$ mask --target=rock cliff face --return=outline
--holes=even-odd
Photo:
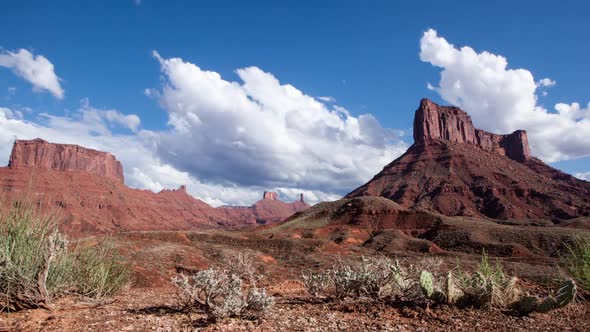
[[[214,208],[204,202],[189,195],[184,185],[176,189],[164,189],[158,193],[130,188],[124,184],[122,166],[111,154],[81,147],[76,145],[55,144],[39,139],[28,141],[17,140],[13,147],[8,167],[0,167],[0,196],[5,198],[0,204],[15,201],[24,201],[58,210],[63,218],[62,229],[72,235],[119,232],[117,231],[184,230],[211,228],[237,228],[282,220],[297,212],[311,207],[306,203],[301,201],[290,203],[281,202],[275,192],[265,192],[262,200],[249,207],[226,208],[222,207]]]
[[[438,140],[447,141],[455,143],[464,143],[474,145],[485,151],[496,153],[501,155],[505,155],[514,160],[518,161],[522,161],[526,160],[530,157],[530,153],[526,131],[522,130],[518,130],[508,135],[500,135],[494,134],[475,128],[469,115],[457,107],[445,106],[440,106],[433,102],[427,99],[422,99],[419,107],[416,111],[414,122],[414,140],[416,144],[420,144],[429,143]]]
[[[113,179],[122,183],[124,182],[122,165],[112,154],[86,148],[76,145],[50,143],[38,138],[31,140],[16,140],[14,144],[10,158],[8,167],[13,169],[24,168],[33,168],[45,170],[70,171],[81,171],[96,175]]]
[[[530,155],[526,133],[520,130],[508,135],[497,135],[474,128],[471,120],[467,113],[456,107],[440,106],[424,98],[415,113],[414,126],[414,144],[401,156],[388,165],[370,181],[348,194],[347,198],[363,196],[381,196],[391,199],[404,207],[435,211],[446,215],[483,216],[499,219],[569,219],[590,214],[590,183],[575,178],[551,167]]]

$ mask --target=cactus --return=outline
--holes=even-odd
[[[434,283],[433,276],[430,272],[426,271],[422,271],[420,275],[420,286],[425,296],[425,297],[430,299],[433,295],[435,290],[434,289]]]
[[[444,292],[446,296],[446,302],[451,305],[457,305],[464,301],[465,295],[463,291],[457,287],[451,271],[449,271],[446,278],[444,286]]]
[[[522,315],[527,315],[533,312],[546,313],[551,310],[564,307],[572,301],[576,295],[577,287],[574,281],[570,279],[564,282],[558,290],[556,296],[549,296],[541,302],[535,297],[531,296],[523,297],[512,305],[513,309]]]
[[[533,312],[538,309],[539,303],[539,302],[537,298],[533,296],[525,296],[518,301],[513,304],[512,306],[514,310],[522,315],[527,315]]]
[[[480,272],[475,272],[471,278],[471,285],[472,289],[477,290],[470,293],[472,304],[476,307],[483,307],[489,304],[491,304],[495,286],[492,280],[487,280]]]
[[[555,299],[551,296],[548,296],[547,298],[540,303],[538,303],[536,307],[534,309],[535,312],[542,313],[546,313],[555,308],[557,304]]]
[[[575,297],[577,290],[577,286],[573,280],[569,279],[569,280],[565,281],[558,290],[555,300],[556,300],[556,308],[561,308],[565,306],[571,302]]]
[[[425,296],[425,297],[438,303],[445,303],[446,298],[445,294],[440,291],[435,289],[434,282],[434,277],[430,272],[426,271],[422,271],[420,277],[420,286]]]

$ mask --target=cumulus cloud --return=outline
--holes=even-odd
[[[35,91],[47,90],[57,98],[62,99],[64,95],[64,91],[60,85],[59,78],[55,73],[53,64],[48,59],[41,55],[34,55],[26,49],[21,49],[17,52],[6,52],[0,53],[0,66],[8,68],[12,70],[14,74],[30,82],[33,86]]]
[[[556,85],[556,81],[548,78],[544,78],[538,81],[538,86],[543,87],[552,87]]]
[[[244,68],[236,71],[242,83],[226,81],[217,72],[201,70],[198,66],[179,59],[163,59],[157,54],[164,80],[161,88],[145,90],[146,95],[155,99],[168,114],[169,129],[154,131],[142,129],[140,117],[133,114],[125,114],[117,110],[97,108],[87,99],[82,100],[78,109],[65,115],[27,112],[27,120],[17,109],[0,108],[0,163],[6,164],[13,140],[40,137],[52,142],[76,144],[113,153],[123,164],[127,186],[157,191],[186,184],[188,192],[212,205],[249,205],[260,199],[264,190],[275,190],[283,200],[295,200],[301,192],[310,203],[326,200],[334,200],[366,181],[407,148],[407,144],[397,138],[399,132],[383,128],[372,115],[353,116],[347,109],[336,105],[328,106],[319,99],[311,97],[290,85],[280,83],[276,77],[255,67]]]
[[[187,190],[193,195],[213,205],[232,204],[250,204],[258,199],[264,189],[260,188],[243,188],[203,183],[186,172],[179,171],[172,166],[163,162],[154,154],[151,142],[156,133],[144,130],[117,134],[105,129],[105,123],[109,121],[107,117],[87,115],[93,107],[83,102],[79,110],[68,116],[55,116],[41,113],[35,122],[23,120],[21,116],[16,115],[16,111],[8,108],[0,107],[0,165],[7,165],[14,139],[31,139],[39,137],[55,143],[76,144],[95,149],[113,153],[124,165],[125,178],[126,184],[132,187],[151,190],[156,192],[166,188],[176,188],[184,184],[188,186]]]
[[[531,72],[525,69],[508,69],[508,62],[505,57],[484,51],[479,53],[467,46],[459,48],[438,35],[435,30],[431,29],[425,32],[420,42],[420,60],[441,68],[439,85],[430,87],[439,93],[445,101],[461,107],[469,113],[478,127],[497,133],[508,133],[520,128],[528,131],[532,153],[549,162],[576,158],[590,155],[590,112],[588,108],[582,108],[576,103],[567,104],[563,103],[555,105],[556,112],[550,112],[537,102],[538,87],[547,87],[555,85],[555,81],[549,79],[535,80]]]
[[[113,109],[99,109],[91,106],[88,98],[86,98],[81,100],[79,113],[81,114],[82,121],[90,121],[95,123],[95,127],[99,127],[104,132],[109,132],[109,127],[116,125],[121,126],[130,130],[133,132],[137,132],[141,122],[139,116],[132,114],[125,114]]]
[[[583,180],[590,181],[590,171],[588,172],[579,172],[575,174],[575,178],[576,177]]]
[[[167,162],[197,177],[217,181],[228,181],[240,186],[288,187],[342,194],[366,181],[386,164],[405,151],[407,145],[396,137],[393,131],[383,128],[372,115],[353,116],[342,107],[331,107],[288,84],[282,84],[275,76],[256,67],[238,69],[236,73],[242,82],[225,81],[217,72],[204,70],[193,64],[178,58],[165,59],[154,53],[160,64],[165,82],[160,91],[149,90],[168,114],[170,130],[159,135],[157,145],[158,155]]]

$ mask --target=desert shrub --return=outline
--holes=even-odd
[[[114,255],[111,249],[98,245],[92,248],[81,250],[76,246],[70,246],[68,240],[57,229],[58,218],[51,214],[42,214],[32,206],[24,204],[16,204],[8,208],[0,211],[0,311],[12,311],[40,307],[49,308],[52,299],[63,294],[76,293],[92,297],[99,297],[113,294],[120,289],[126,280],[127,270],[119,261],[118,256]],[[110,258],[110,265],[103,262],[99,264],[93,254]],[[89,278],[102,279],[102,283],[91,284],[86,282]]]
[[[386,257],[368,258],[363,257],[359,263],[348,264],[339,261],[326,271],[304,273],[302,277],[305,286],[309,294],[315,297],[331,300],[341,300],[345,298],[363,299],[373,301],[388,301],[395,298],[410,299],[416,298],[420,293],[417,277],[421,269],[440,265],[439,261],[430,259],[421,261],[416,264],[402,265],[399,260],[394,260]]]
[[[443,271],[440,259],[424,259],[412,264],[404,263],[384,257],[372,258],[364,258],[356,264],[349,264],[339,261],[329,269],[323,271],[303,273],[303,282],[309,294],[323,300],[341,300],[345,299],[366,300],[373,302],[386,302],[425,303],[436,303],[460,307],[495,308],[511,310],[520,315],[527,315],[533,312],[542,313],[565,306],[575,299],[577,287],[573,280],[565,280],[557,290],[547,297],[542,298],[529,294],[518,287],[519,282],[517,278],[508,276],[499,260],[493,264],[484,250],[479,264],[474,272],[464,272],[459,265],[451,270]]]
[[[237,274],[212,268],[209,269],[200,271],[190,276],[182,275],[176,276],[172,278],[172,283],[177,287],[177,299],[180,305],[185,309],[189,310],[196,309],[204,311],[210,319],[215,321],[227,317],[247,317],[258,318],[267,314],[274,304],[274,298],[266,294],[265,289],[259,289],[255,284],[245,288],[243,279]]]
[[[567,252],[564,256],[564,262],[569,273],[575,278],[578,283],[586,293],[590,293],[590,238],[575,238],[573,242],[567,246]]]
[[[573,280],[567,280],[562,283],[559,289],[552,294],[542,299],[525,292],[518,287],[518,278],[505,275],[501,262],[497,261],[495,265],[490,264],[488,255],[484,251],[478,268],[471,274],[461,271],[460,267],[456,268],[455,273],[449,271],[444,279],[437,283],[443,287],[437,286],[436,278],[428,271],[422,271],[420,277],[420,286],[425,297],[435,302],[462,307],[471,306],[479,308],[495,308],[511,310],[522,315],[527,315],[533,312],[544,313],[554,309],[563,307],[573,301],[576,295],[577,287]]]
[[[329,291],[330,287],[333,287],[333,280],[330,273],[326,272],[314,273],[316,272],[310,272],[302,275],[304,285],[307,289],[308,293],[314,297],[321,297],[327,295]]]
[[[69,256],[64,259],[66,266],[71,268],[70,275],[72,279],[73,291],[78,294],[88,297],[98,299],[114,295],[121,290],[124,286],[128,284],[130,275],[128,267],[121,263],[122,259],[118,253],[114,250],[112,241],[105,239],[92,247],[78,248],[74,249]]]
[[[227,268],[227,273],[236,275],[251,285],[256,286],[257,282],[263,278],[263,274],[259,273],[260,271],[260,265],[256,263],[255,254],[250,251],[241,251],[236,254],[227,256],[223,261],[223,266]]]
[[[48,277],[48,272],[51,262],[62,253],[67,243],[56,230],[53,216],[41,217],[35,216],[33,209],[24,207],[20,204],[16,204],[6,211],[0,211],[0,309],[11,311],[23,309],[48,306],[49,296],[46,284]],[[64,279],[55,281],[56,284],[64,283]]]

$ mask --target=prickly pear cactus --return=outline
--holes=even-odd
[[[556,308],[561,308],[565,306],[571,302],[575,297],[577,290],[577,286],[573,280],[569,279],[569,280],[565,281],[558,290],[555,298],[556,302]]]
[[[558,290],[555,297],[549,296],[541,302],[535,297],[529,296],[522,298],[514,304],[513,309],[523,315],[527,315],[533,312],[544,313],[548,312],[551,310],[564,307],[574,299],[576,295],[577,287],[574,281],[570,279],[564,282]]]
[[[555,299],[551,296],[548,296],[547,298],[537,305],[534,311],[540,313],[546,313],[555,308],[556,308],[557,303]]]
[[[430,272],[426,271],[422,271],[420,277],[420,286],[425,296],[425,297],[438,303],[445,303],[446,297],[444,293],[440,291],[435,289],[434,282],[434,277]]]
[[[486,281],[483,277],[479,276],[475,275],[475,281],[473,286],[480,289],[473,294],[472,295],[473,305],[476,307],[484,307],[491,306],[493,298],[494,290],[495,286],[491,280]],[[478,277],[482,277],[479,280]]]
[[[422,271],[420,275],[420,286],[426,298],[432,298],[433,295],[435,290],[434,289],[434,280],[433,276],[430,272],[426,271]]]
[[[533,296],[525,296],[513,305],[513,309],[522,315],[527,315],[535,311],[539,305],[539,302],[537,298]]]

